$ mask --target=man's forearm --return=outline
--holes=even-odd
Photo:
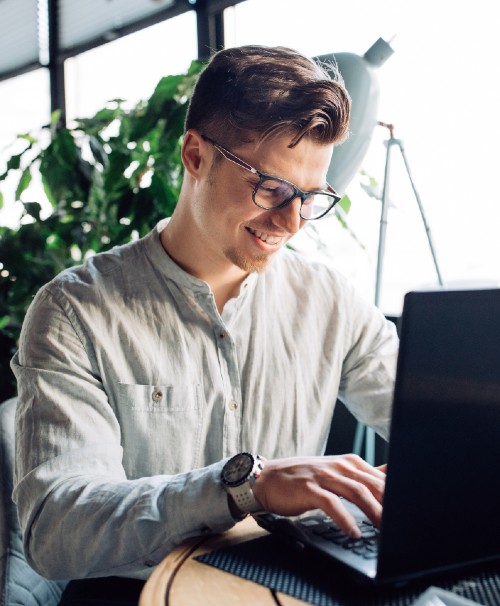
[[[62,579],[117,575],[147,579],[153,567],[176,545],[186,538],[208,532],[219,532],[231,527],[234,522],[228,507],[226,494],[219,482],[222,461],[209,467],[174,476],[158,476],[129,481],[115,481],[101,477],[72,477],[62,481],[44,498],[40,491],[38,498],[33,498],[41,484],[33,474],[19,483],[15,494],[24,524],[25,550],[30,564],[44,577]]]

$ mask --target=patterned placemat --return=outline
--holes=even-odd
[[[328,564],[325,559],[309,552],[305,554],[283,546],[283,542],[271,535],[215,551],[196,557],[199,561],[265,586],[273,590],[284,593],[316,606],[411,606],[430,584],[446,589],[474,601],[484,606],[500,606],[500,567],[465,577],[448,578],[443,582],[433,579],[431,583],[407,586],[400,588],[375,588],[371,586],[355,583],[351,577],[340,569]]]

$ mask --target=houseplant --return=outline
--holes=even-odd
[[[178,198],[182,177],[180,146],[187,103],[202,64],[194,61],[185,74],[167,76],[161,79],[150,98],[128,109],[123,100],[111,101],[91,118],[81,119],[67,127],[59,127],[59,116],[55,113],[50,124],[37,133],[19,135],[25,149],[9,158],[4,174],[0,174],[0,184],[13,170],[17,178],[15,200],[23,199],[23,212],[18,228],[0,227],[0,402],[15,394],[15,381],[10,368],[10,360],[16,348],[22,322],[28,306],[39,288],[66,267],[77,264],[87,256],[145,235],[158,220],[171,214]],[[32,178],[41,178],[46,201],[25,201]]]

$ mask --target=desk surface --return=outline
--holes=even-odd
[[[192,558],[210,551],[262,536],[267,532],[260,528],[252,518],[249,517],[229,531],[221,535],[194,538],[185,542],[174,550],[160,563],[147,582],[141,594],[139,606],[191,606],[196,603],[206,606],[253,606],[257,604],[264,606],[299,606],[305,603],[282,593],[275,593],[265,587],[201,563]]]
[[[249,541],[268,534],[250,517],[224,534],[192,538],[176,548],[161,562],[145,585],[140,597],[139,606],[191,606],[199,604],[211,606],[299,606],[307,603],[283,593],[274,591],[264,586],[193,559],[210,551],[228,552],[228,548],[244,541]],[[307,585],[307,568],[300,564],[300,576],[306,579],[306,592],[296,592],[314,603],[330,603],[341,604],[376,606],[383,604],[394,606],[411,606],[430,584],[437,585],[480,604],[500,606],[500,568],[487,569],[463,576],[459,575],[438,581],[381,590],[353,583],[344,575],[336,576],[335,585],[331,584],[333,578],[328,568],[326,575],[315,576],[312,585]],[[271,569],[280,564],[291,571],[293,583],[298,582],[298,577],[293,577],[296,560],[264,539],[253,543],[254,549],[247,545],[243,551],[247,554],[249,563],[257,557],[259,562],[267,562]],[[242,550],[237,547],[232,550],[232,554]],[[320,570],[313,564],[314,571]],[[273,585],[285,588],[279,583]]]

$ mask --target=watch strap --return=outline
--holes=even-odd
[[[260,475],[264,467],[264,463],[265,459],[259,455],[250,455],[250,453],[240,453],[253,458],[253,466],[245,480],[237,485],[230,485],[223,482],[226,490],[233,500],[237,508],[244,514],[252,514],[265,513],[261,505],[256,498],[253,492],[252,487],[256,480]],[[234,459],[241,455],[235,455]]]
[[[249,480],[242,485],[230,488],[229,493],[233,498],[238,509],[245,513],[253,513],[262,512],[262,507],[255,497],[252,488],[255,478],[253,480],[249,478]]]

